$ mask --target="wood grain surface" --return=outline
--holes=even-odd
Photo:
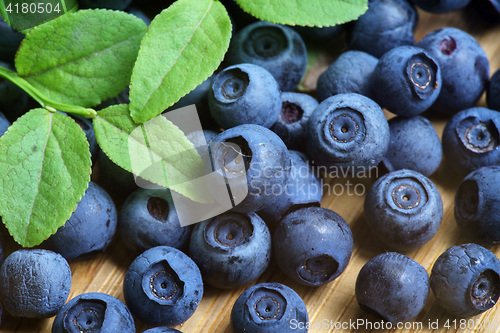
[[[310,322],[318,324],[323,323],[347,323],[361,319],[373,322],[377,320],[361,311],[355,299],[354,288],[357,275],[362,266],[370,259],[386,250],[370,232],[364,220],[363,208],[364,196],[325,194],[322,201],[322,207],[330,208],[345,218],[352,230],[354,241],[354,249],[351,260],[346,270],[339,278],[324,286],[316,288],[310,288],[298,285],[285,277],[273,262],[266,272],[255,283],[270,282],[270,281],[283,283],[294,289],[303,299],[308,309]],[[104,292],[124,301],[122,286],[125,273],[128,266],[134,259],[134,254],[124,246],[117,234],[110,248],[103,254],[91,259],[70,263],[73,277],[70,299],[82,293],[91,292]],[[453,213],[455,191],[461,179],[454,175],[443,162],[438,170],[431,178],[438,188],[442,196],[444,208],[443,222],[436,236],[428,243],[415,250],[405,254],[422,264],[429,273],[436,258],[450,246],[471,242],[457,227]],[[476,19],[469,19],[466,11],[438,16],[419,11],[420,19],[416,34],[417,41],[430,31],[447,26],[460,28],[472,34],[484,48],[489,58],[492,73],[500,68],[500,26],[488,27]],[[231,332],[229,319],[232,306],[237,298],[247,287],[230,290],[221,290],[206,286],[203,299],[194,315],[182,325],[175,327],[185,333],[202,332]],[[410,323],[414,328],[392,331],[430,331],[429,323],[438,321],[439,327],[434,331],[483,332],[500,332],[500,305],[464,323],[467,329],[461,329],[460,318],[456,318],[445,313],[436,302],[431,291],[426,306],[417,318]],[[14,318],[4,313],[0,333],[50,333],[53,318],[41,320]],[[332,46],[330,53],[320,55],[317,62],[310,70],[303,89],[313,90],[318,76],[333,61],[336,54],[345,49],[344,43],[338,47]],[[447,119],[429,115],[440,137]],[[323,326],[310,329],[310,333],[333,332],[336,326],[327,327]],[[350,181],[363,186],[368,189],[374,181],[374,179],[355,179]],[[346,184],[347,180],[341,179],[330,179],[325,181],[332,186],[336,184]],[[125,198],[115,193],[114,198],[118,209]],[[136,320],[137,332],[143,332],[148,326]],[[11,239],[7,239],[9,253],[18,248]],[[496,255],[500,257],[500,247],[490,248]],[[357,330],[361,332],[372,331],[365,327]],[[485,106],[484,95],[478,105]],[[443,327],[448,319],[450,328]],[[93,179],[98,181],[98,175],[94,174]],[[348,327],[345,331],[355,331]]]

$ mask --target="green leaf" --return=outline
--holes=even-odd
[[[0,214],[4,223],[15,240],[24,247],[31,247],[37,245],[54,233],[68,220],[87,189],[91,172],[91,160],[88,142],[80,127],[72,118],[60,113],[51,113],[44,109],[34,109],[17,120],[0,139]]]
[[[84,107],[90,107],[98,104],[106,98],[113,97],[126,88],[130,80],[131,72],[139,50],[140,42],[144,35],[147,28],[144,22],[132,15],[123,12],[97,9],[99,10],[83,10],[65,15],[30,30],[16,56],[16,67],[19,75],[25,79],[39,91],[50,99],[60,103],[78,105]]]
[[[231,25],[229,17],[223,5],[218,0],[179,0],[154,18],[141,44],[141,48],[132,74],[130,96],[130,108],[133,119],[137,122],[145,122],[155,117],[208,78],[219,66],[229,46],[231,34]]]
[[[243,10],[259,19],[277,23],[290,25],[313,26],[323,27],[324,26],[333,26],[357,19],[360,16],[368,10],[367,0],[288,0],[235,0]]]
[[[113,162],[128,171],[158,185],[169,188],[197,202],[206,203],[210,202],[206,194],[208,190],[199,188],[199,183],[195,186],[192,181],[203,176],[203,161],[192,144],[186,137],[182,131],[163,116],[159,116],[143,124],[136,124],[131,117],[128,104],[120,104],[99,111],[93,121],[95,134],[100,147]]]

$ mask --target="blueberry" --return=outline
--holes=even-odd
[[[127,306],[134,315],[142,321],[150,325],[161,326],[174,326],[182,323],[193,315],[203,295],[203,285],[200,271],[194,262],[182,252],[174,248],[166,246],[159,246],[150,249],[138,256],[128,268],[124,282],[124,295]]]
[[[288,287],[279,283],[263,283],[252,286],[241,294],[236,301],[231,312],[231,325],[234,333],[285,333],[290,332],[294,323],[308,323],[308,317],[307,310],[303,301],[295,291]],[[297,328],[292,331],[299,333],[307,333],[307,328]]]
[[[111,242],[115,233],[117,224],[117,213],[114,202],[109,195],[103,188],[91,181],[84,195],[70,219],[42,244],[43,247],[61,254],[68,261],[83,259],[92,257],[104,252]]]
[[[448,13],[461,9],[467,6],[472,0],[438,0],[440,1],[432,0],[411,0],[414,4],[425,11],[437,14],[441,14]]]
[[[388,252],[379,255],[368,261],[361,269],[356,280],[355,291],[356,298],[361,309],[370,314],[380,319],[394,323],[408,321],[417,316],[424,307],[428,297],[429,291],[429,277],[425,269],[418,263],[412,259],[399,253]]]
[[[444,155],[449,165],[460,173],[466,174],[483,166],[496,165],[500,164],[500,139],[499,135],[500,125],[500,113],[495,111],[480,107],[474,107],[460,112],[455,115],[449,120],[444,129],[442,138]]]
[[[28,96],[26,92],[22,89],[10,81],[0,79],[0,109],[4,114],[9,121],[13,122],[27,111],[28,100]],[[15,71],[15,67],[7,63],[0,61],[0,66],[10,70]],[[0,23],[0,37],[2,28]],[[1,41],[0,43],[0,51],[1,49]]]
[[[173,328],[167,327],[155,327],[157,328],[152,328],[145,331],[142,333],[182,333],[182,332]]]
[[[0,60],[3,61],[8,62],[13,64],[14,62],[15,55],[21,44],[25,36],[23,33],[14,30],[6,23],[0,15]]]
[[[311,206],[315,206],[319,207],[322,199],[322,181],[317,173],[309,163],[305,154],[295,151],[290,151],[292,167],[288,176],[288,183],[273,205],[267,207],[257,212],[263,219],[273,232],[280,219],[288,213],[301,207]]]
[[[305,207],[285,215],[276,228],[273,238],[273,251],[277,264],[287,276],[296,282],[308,286],[318,286],[331,282],[341,274],[346,268],[351,256],[353,247],[353,240],[350,228],[342,217],[329,209],[317,207]]]
[[[60,255],[51,251],[34,249],[21,249],[10,254],[5,260],[0,269],[0,298],[4,308],[13,316],[17,317],[38,318],[48,318],[56,315],[68,298],[71,286],[71,270],[66,260]]]
[[[380,59],[375,69],[370,78],[370,83],[375,101],[382,107],[395,114],[406,117],[418,115],[428,109],[438,97],[442,87],[441,73],[436,61],[423,49],[411,46],[401,46],[393,49],[384,54]]]
[[[372,98],[370,82],[370,78],[378,62],[378,59],[367,53],[360,51],[348,51],[343,53],[330,65],[326,71],[319,76],[317,84],[317,97],[320,102],[331,96],[344,93],[357,93]]]
[[[487,103],[489,108],[498,111],[500,111],[500,69],[495,72],[491,78],[486,94]]]
[[[390,136],[389,148],[386,155],[383,160],[384,164],[389,171],[394,171],[402,169],[408,169],[416,171],[428,177],[436,171],[441,162],[443,153],[440,139],[431,122],[425,118],[418,116],[412,117],[396,117],[389,120]]]
[[[289,27],[264,21],[260,21],[249,25],[242,29],[233,37],[225,59],[228,64],[232,65],[244,63],[251,63],[262,67],[269,71],[274,77],[278,83],[282,91],[293,91],[299,84],[305,72],[307,65],[307,51],[304,42],[298,33]]]
[[[263,126],[268,128],[272,126],[278,117],[281,109],[281,96],[278,84],[272,75],[265,69],[259,66],[251,64],[241,64],[229,67],[218,74],[215,78],[212,84],[208,99],[211,115],[222,128],[226,129],[244,124],[254,124]]]
[[[120,212],[119,219],[120,234],[124,244],[131,249],[138,252],[142,252],[153,247],[163,245],[183,249],[187,248],[192,228],[191,226],[181,227],[170,191],[167,189],[145,189],[139,188],[132,193],[125,201]]]
[[[460,228],[477,243],[487,246],[495,246],[500,244],[500,198],[498,195],[498,191],[500,184],[500,166],[491,166],[477,169],[465,177],[458,187],[455,197],[455,219]]]
[[[271,238],[268,228],[262,219],[256,213],[243,214],[231,212],[227,212],[195,225],[190,242],[189,255],[198,266],[205,282],[215,287],[223,289],[246,285],[255,280],[264,273],[269,264],[271,251]]]
[[[418,22],[418,13],[412,4],[406,0],[368,0],[368,10],[354,22],[352,30],[350,31],[349,42],[351,49],[363,51],[379,58],[388,51],[399,46],[415,44],[414,31]]]
[[[69,301],[61,310],[57,315],[53,323],[52,329],[52,333],[89,333],[93,332],[106,333],[112,333],[116,332],[127,333],[134,333],[136,332],[133,318],[127,307],[119,300],[109,295],[101,293],[86,293],[77,296]]]
[[[206,80],[199,85],[193,90],[183,97],[177,102],[166,110],[165,112],[167,112],[194,104],[196,105],[197,112],[202,126],[205,129],[218,129],[219,127],[211,115],[208,102],[208,96],[214,76],[211,76]]]
[[[96,139],[92,121],[89,119],[82,117],[70,115],[81,128],[85,134],[88,142],[92,160],[92,163],[96,161],[98,157],[100,149]]]
[[[318,102],[312,97],[306,94],[289,92],[282,93],[282,103],[280,115],[278,116],[275,124],[271,128],[283,141],[289,149],[305,151],[305,133],[308,120],[318,105]]]
[[[149,18],[144,12],[139,9],[135,7],[130,7],[125,11],[135,16],[140,19],[148,26],[151,24],[151,20]]]
[[[350,94],[339,94],[328,98],[319,105],[310,117],[306,134],[306,142],[308,154],[318,165],[328,171],[341,169],[345,171],[365,172],[379,163],[386,154],[389,143],[389,126],[381,107],[370,99],[358,94],[352,93]]]
[[[390,248],[400,251],[406,251],[421,246],[432,238],[440,227],[443,215],[443,206],[441,197],[438,190],[431,180],[415,171],[405,169],[386,174],[375,182],[368,192],[364,205],[365,218],[374,233]]]
[[[436,60],[441,71],[443,85],[440,94],[431,108],[436,112],[447,115],[452,115],[464,109],[472,107],[478,100],[482,94],[489,77],[489,62],[486,54],[475,38],[463,31],[455,28],[442,28],[429,33],[419,42],[417,46],[426,50],[431,57]]]
[[[498,301],[500,294],[500,260],[489,250],[476,244],[470,243],[451,247],[438,257],[433,266],[430,278],[430,286],[435,296],[438,303],[449,313],[455,316],[462,317],[469,317],[477,315],[493,307]]]
[[[248,195],[232,209],[237,212],[246,213],[255,212],[273,204],[285,187],[288,181],[288,174],[291,168],[291,161],[289,152],[282,140],[271,130],[257,125],[241,125],[225,131],[215,138],[211,148],[211,153],[214,169],[229,181],[236,186],[248,185]]]
[[[0,112],[0,137],[6,132],[11,125],[10,121],[8,120],[7,119],[4,114]]]
[[[107,189],[118,191],[123,194],[129,194],[137,188],[134,175],[128,171],[122,168],[109,159],[109,157],[101,150],[98,155],[99,174],[103,184]]]
[[[96,8],[101,8],[117,10],[123,10],[129,6],[132,1],[133,0],[79,0],[79,4],[81,9]]]
[[[334,41],[337,38],[341,36],[345,29],[345,25],[338,25],[326,27],[317,27],[299,26],[295,25],[297,26],[292,26],[293,29],[300,34],[304,41],[310,42],[321,43],[326,43]]]
[[[4,239],[1,233],[0,234],[0,268],[5,258],[5,246]],[[1,312],[0,314],[0,319],[1,317]]]

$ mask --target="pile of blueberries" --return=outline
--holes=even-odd
[[[369,11],[350,25],[325,28],[294,28],[251,19],[230,0],[224,2],[237,26],[247,24],[234,34],[222,69],[165,112],[195,103],[204,129],[186,134],[196,147],[210,144],[211,164],[229,180],[246,182],[249,194],[231,210],[193,226],[181,227],[170,190],[137,188],[133,175],[117,166],[98,147],[90,120],[74,117],[89,139],[93,161],[98,161],[101,185],[129,194],[119,213],[109,193],[93,181],[68,222],[37,249],[22,249],[9,254],[0,268],[0,302],[12,317],[55,318],[51,332],[135,332],[134,317],[153,327],[147,333],[180,332],[169,327],[181,324],[193,315],[203,296],[204,284],[225,289],[251,285],[274,262],[293,281],[312,288],[332,282],[347,268],[353,249],[352,232],[344,219],[332,210],[320,207],[324,176],[340,171],[357,175],[379,167],[384,173],[367,192],[364,207],[366,223],[389,251],[369,260],[360,271],[354,289],[360,308],[382,320],[394,323],[412,320],[423,310],[431,288],[439,304],[450,314],[461,317],[475,316],[495,306],[500,296],[500,260],[484,246],[500,245],[500,70],[490,78],[489,60],[473,36],[456,28],[444,28],[431,32],[417,43],[413,35],[419,17],[414,5],[434,13],[446,13],[466,7],[500,25],[500,1],[369,0]],[[291,332],[291,321],[306,323],[309,317],[304,302],[295,291],[281,283],[254,284],[239,296],[230,314],[233,332]],[[80,294],[66,303],[71,285],[70,261],[92,257],[106,250],[118,229],[123,243],[138,255],[127,270],[123,284],[126,305],[110,295],[95,293]],[[438,232],[443,216],[442,196],[429,178],[438,168],[444,155],[448,166],[463,178],[455,196],[455,220],[474,243],[451,247],[438,257],[429,276],[423,266],[401,253],[424,245]],[[305,40],[328,45],[345,37],[349,50],[341,54],[318,79],[316,97],[294,92],[305,73],[308,61]],[[0,83],[0,104],[7,117],[0,113],[0,136],[25,110],[29,98],[9,82]],[[0,47],[15,49],[23,37],[0,26]],[[450,117],[440,140],[430,121],[420,115],[424,112]],[[107,7],[123,11],[131,1],[107,0]],[[99,107],[128,102],[128,90]],[[1,66],[11,67],[13,53],[4,52]],[[486,89],[487,108],[474,106]],[[387,122],[382,107],[398,116]],[[136,9],[127,9],[148,22],[148,17]],[[95,7],[94,1],[86,0],[84,6]],[[0,264],[5,257],[0,245]]]

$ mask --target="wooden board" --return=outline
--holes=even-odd
[[[385,252],[384,248],[369,231],[364,221],[363,208],[364,196],[350,196],[346,193],[338,196],[333,194],[325,195],[322,201],[322,206],[332,209],[344,217],[352,229],[354,240],[354,249],[352,258],[345,272],[338,278],[327,285],[317,288],[309,288],[298,285],[285,277],[273,264],[256,283],[272,281],[286,284],[295,290],[304,300],[309,313],[310,322],[319,324],[329,323],[310,330],[311,333],[333,332],[335,323],[347,323],[360,319],[375,322],[374,318],[363,313],[358,306],[354,294],[354,286],[357,275],[363,264],[378,254]],[[73,276],[70,298],[85,292],[102,292],[114,296],[123,301],[122,283],[127,267],[135,257],[121,242],[118,236],[114,241],[106,253],[93,259],[70,263]],[[456,226],[453,213],[455,189],[460,181],[448,170],[443,162],[441,167],[431,178],[437,186],[442,196],[444,208],[444,218],[440,229],[437,234],[430,242],[419,248],[406,254],[424,266],[429,273],[436,258],[450,246],[466,243],[470,241]],[[239,294],[247,288],[220,290],[206,286],[203,300],[194,315],[182,325],[176,328],[186,333],[201,332],[231,332],[229,319],[231,308]],[[476,37],[485,50],[490,60],[491,74],[500,67],[500,26],[486,29],[479,21],[468,22],[465,18],[466,13],[462,12],[439,16],[429,14],[419,11],[420,19],[416,35],[417,40],[421,39],[425,34],[440,27],[451,26],[466,30]],[[440,322],[437,331],[484,332],[500,332],[500,305],[483,314],[472,318],[477,323],[464,330],[460,329],[460,319],[447,315],[436,302],[431,291],[427,304],[421,313],[412,323],[422,323],[422,329],[415,328],[409,331],[429,331],[429,322]],[[4,314],[0,333],[46,333],[51,332],[52,319],[39,320],[14,318]],[[314,87],[318,75],[327,68],[333,57],[322,55],[312,69],[306,82],[306,86]],[[431,118],[438,134],[442,134],[446,119],[438,118]],[[368,189],[375,179],[355,179],[353,183],[360,183]],[[136,320],[137,332],[143,332],[148,326]],[[330,179],[328,184],[346,184],[346,180]],[[12,240],[8,240],[10,252],[17,248]],[[500,247],[493,247],[492,251],[500,257]],[[443,327],[447,319],[451,327],[447,330]],[[116,197],[118,207],[124,198]],[[485,106],[484,96],[480,102],[480,106]],[[358,331],[363,332],[369,329],[360,327]],[[354,331],[348,328],[344,331]]]

